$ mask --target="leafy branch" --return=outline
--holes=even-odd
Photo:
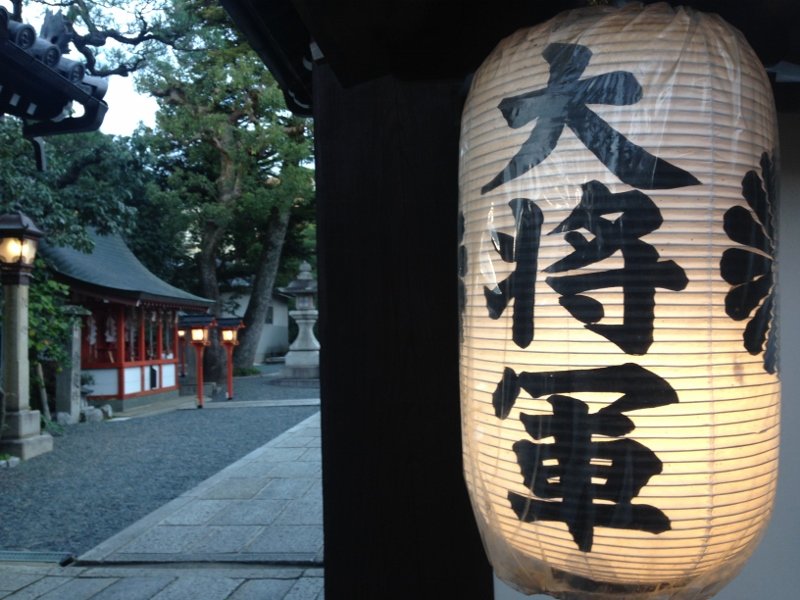
[[[163,52],[165,48],[179,46],[186,33],[186,19],[180,18],[166,21],[165,17],[172,4],[166,0],[140,0],[136,2],[127,2],[123,0],[108,0],[95,2],[83,0],[21,0],[12,0],[14,19],[22,20],[23,5],[36,5],[64,11],[73,45],[84,57],[87,70],[90,74],[101,77],[113,75],[127,76],[144,67],[153,55]],[[102,64],[97,57],[101,57],[110,64]],[[122,27],[117,23],[126,20],[127,24]]]

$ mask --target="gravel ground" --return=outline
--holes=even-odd
[[[294,407],[247,407],[222,410],[181,410],[126,420],[79,424],[66,427],[64,435],[55,438],[54,451],[24,462],[12,469],[0,469],[0,550],[30,550],[81,554],[95,546],[319,410],[316,406]],[[272,385],[270,377],[236,378],[234,388],[235,400],[318,398],[318,389]]]

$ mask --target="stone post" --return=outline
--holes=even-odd
[[[56,418],[60,424],[72,424],[80,421],[82,404],[81,395],[81,322],[76,319],[72,329],[72,334],[67,344],[68,364],[61,365],[61,369],[56,376],[56,388],[55,392]],[[76,315],[88,312],[77,307],[69,314]]]
[[[2,286],[4,297],[3,332],[2,340],[3,348],[3,388],[5,395],[6,417],[5,421],[6,429],[0,439],[0,451],[11,454],[25,460],[52,450],[53,440],[49,433],[41,433],[40,413],[36,410],[30,410],[29,398],[28,323],[28,285],[24,284],[4,282]]]

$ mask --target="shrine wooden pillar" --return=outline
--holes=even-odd
[[[117,366],[118,394],[120,398],[123,398],[125,393],[125,369],[124,365],[126,361],[126,350],[125,321],[126,317],[124,305],[119,305],[118,309],[117,328]]]
[[[315,67],[314,90],[319,261],[323,473],[326,599],[335,600],[358,598],[398,599],[440,597],[474,600],[491,599],[492,577],[471,512],[462,473],[458,377],[457,220],[458,144],[462,81],[404,82],[389,76],[343,90],[327,66]]]

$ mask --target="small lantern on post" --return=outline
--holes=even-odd
[[[4,307],[3,314],[3,378],[4,396],[0,401],[5,403],[7,432],[3,432],[3,440],[0,444],[0,452],[7,452],[23,459],[28,459],[53,449],[52,437],[48,433],[41,434],[39,412],[30,410],[29,399],[28,324],[28,299],[30,278],[38,244],[43,234],[25,214],[17,212],[0,216],[0,282],[3,288]]]
[[[233,400],[233,355],[234,347],[239,345],[238,336],[238,330],[245,327],[242,320],[236,316],[231,318],[223,318],[217,319],[217,327],[220,333],[221,344],[226,348],[227,366],[227,400]]]
[[[196,354],[196,374],[197,396],[197,408],[203,408],[204,404],[203,395],[203,356],[205,348],[210,345],[210,329],[216,325],[215,317],[208,315],[190,315],[181,317],[178,328],[189,331],[189,341],[194,346]]]

